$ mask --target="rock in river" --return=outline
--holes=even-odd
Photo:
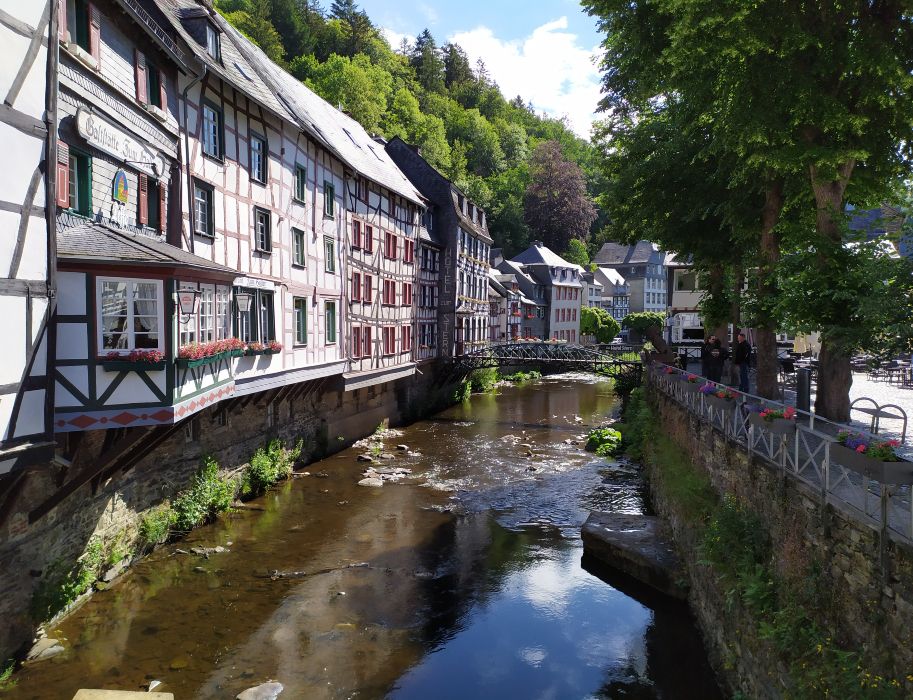
[[[282,692],[284,688],[281,683],[271,681],[246,690],[236,696],[236,700],[275,700]]]
[[[369,477],[361,480],[358,483],[359,486],[374,487],[383,487],[383,479],[376,477]]]
[[[39,640],[32,648],[27,655],[26,662],[33,662],[53,657],[63,652],[64,648],[57,639],[45,637]]]
[[[592,512],[580,531],[585,551],[600,561],[625,573],[667,595],[683,600],[687,598],[687,587],[683,582],[685,578],[681,565],[671,542],[661,534],[661,520],[653,516]]]

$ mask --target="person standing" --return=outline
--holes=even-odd
[[[738,367],[739,375],[739,386],[738,388],[740,392],[749,393],[750,389],[749,384],[749,365],[752,349],[747,341],[744,333],[739,333],[733,356],[733,364]]]
[[[712,382],[721,383],[724,363],[727,357],[727,352],[722,346],[721,341],[716,336],[712,336],[710,340],[710,344],[708,364],[708,374],[706,375]]]
[[[710,364],[711,353],[715,336],[711,335],[704,342],[701,349],[701,376],[712,379],[711,375]]]

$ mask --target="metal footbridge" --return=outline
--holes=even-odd
[[[596,371],[613,376],[626,375],[640,377],[642,365],[638,355],[639,347],[623,345],[608,345],[588,346],[558,342],[516,342],[494,343],[451,358],[457,368],[466,371],[487,368],[518,367],[532,367],[563,371]]]

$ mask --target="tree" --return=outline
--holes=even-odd
[[[638,338],[647,338],[653,345],[657,352],[665,353],[668,347],[662,336],[665,319],[665,315],[658,312],[633,312],[623,318],[621,323],[622,327],[633,331]]]
[[[618,334],[620,330],[620,326],[616,320],[605,310],[597,307],[589,307],[585,306],[581,308],[580,323],[580,334],[586,336],[593,336],[597,343],[610,343]]]
[[[581,266],[585,270],[589,270],[590,264],[590,260],[585,243],[578,239],[571,239],[566,250],[562,253],[562,257],[569,262]]]
[[[371,63],[367,56],[360,54],[353,59],[334,54],[326,62],[315,67],[307,83],[318,94],[332,104],[339,105],[364,127],[369,132],[379,131],[381,118],[387,107],[387,101],[392,88],[392,80],[390,74]]]
[[[444,63],[444,79],[446,87],[449,89],[455,84],[471,81],[474,77],[468,58],[464,50],[457,44],[449,43],[444,45],[443,49]]]
[[[284,65],[285,52],[280,35],[271,22],[272,6],[271,0],[252,0],[247,4],[249,10],[237,10],[226,15],[226,19],[261,49],[271,60],[280,65]]]
[[[565,159],[557,141],[548,141],[537,146],[530,159],[530,171],[531,181],[524,194],[524,219],[534,234],[553,250],[566,250],[571,239],[586,240],[592,223],[596,218],[596,209],[588,195],[582,171],[576,164]]]
[[[425,28],[417,38],[410,53],[410,64],[415,71],[417,81],[425,90],[433,92],[443,92],[445,84],[445,65],[435,41],[429,30]]]
[[[345,55],[352,57],[362,51],[367,41],[374,33],[374,28],[367,14],[358,8],[355,0],[334,0],[331,6],[330,13],[331,18],[339,20],[346,27],[346,48]]]

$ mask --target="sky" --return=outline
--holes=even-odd
[[[452,41],[461,45],[474,65],[477,58],[483,58],[492,79],[499,85],[507,100],[519,95],[538,110],[554,117],[566,116],[575,133],[588,139],[599,96],[599,71],[594,59],[599,55],[600,36],[596,29],[595,20],[584,13],[577,0],[400,0],[361,0],[359,4],[382,31],[395,49],[404,36],[411,41],[425,28],[429,29],[439,45]]]

